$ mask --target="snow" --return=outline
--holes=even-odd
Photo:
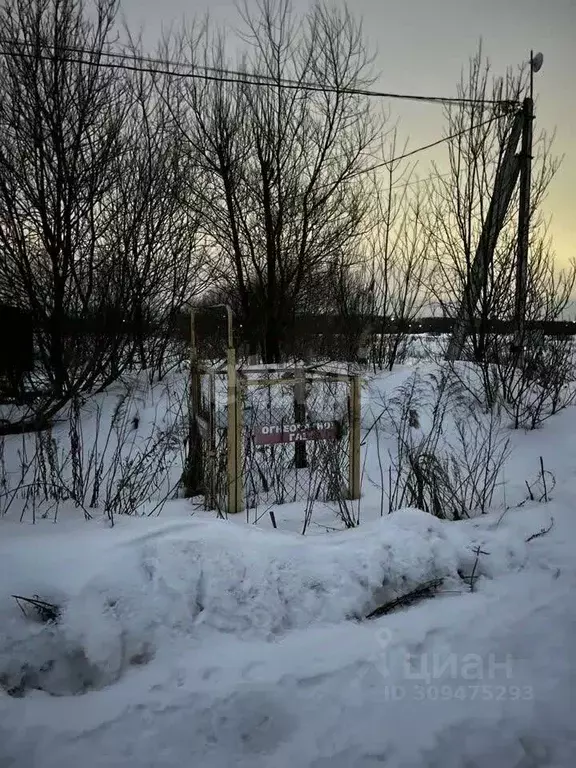
[[[213,633],[229,633],[242,638],[270,639],[313,624],[332,624],[363,616],[398,594],[438,577],[458,583],[458,571],[472,570],[474,557],[465,535],[417,510],[406,510],[378,523],[329,537],[304,539],[293,535],[273,536],[253,528],[238,529],[222,522],[135,520],[120,531],[84,525],[73,534],[76,553],[69,558],[70,530],[61,534],[6,537],[9,547],[2,554],[3,586],[13,594],[44,594],[50,602],[66,602],[57,633],[50,627],[28,639],[29,623],[19,612],[5,622],[9,650],[0,660],[0,676],[13,666],[19,652],[35,662],[44,688],[56,677],[76,672],[76,686],[83,682],[78,679],[78,657],[85,659],[85,684],[102,686],[116,681],[135,656],[152,653],[172,637],[183,636],[202,641]],[[54,652],[54,645],[65,650],[57,668],[44,675],[40,670]],[[11,687],[17,687],[22,680],[14,679]]]
[[[576,726],[571,709],[576,673],[575,470],[572,451],[576,409],[570,408],[530,433],[508,431],[512,450],[492,513],[460,522],[443,521],[411,508],[380,517],[380,498],[366,478],[379,472],[371,436],[365,443],[365,493],[360,527],[337,532],[334,512],[326,505],[316,505],[311,536],[300,536],[303,504],[276,506],[277,531],[265,515],[259,525],[247,525],[245,515],[220,521],[183,500],[168,501],[159,517],[117,517],[113,529],[102,516],[86,522],[64,503],[57,524],[48,519],[18,521],[17,512],[0,520],[0,767],[22,768],[179,767],[225,768],[229,766],[330,768],[423,768],[570,768],[576,764]],[[375,381],[364,392],[363,428],[371,427],[382,393],[393,391],[411,375],[407,368]],[[39,596],[63,607],[58,624],[40,624],[23,615],[12,595]],[[374,609],[434,579],[443,579],[436,595],[378,618],[365,619]],[[549,503],[526,502],[526,484],[538,473],[540,455],[557,480]],[[29,690],[20,698],[5,693],[21,684]]]

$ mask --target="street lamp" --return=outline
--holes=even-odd
[[[534,55],[531,55],[531,66],[534,73],[538,72],[541,68],[543,63],[543,54],[540,52]]]

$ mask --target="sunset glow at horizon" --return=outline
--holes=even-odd
[[[410,0],[394,3],[383,0],[350,0],[347,5],[353,15],[362,20],[369,48],[376,51],[374,69],[380,75],[374,84],[376,89],[406,93],[449,96],[456,94],[456,85],[482,40],[482,51],[490,60],[494,75],[504,75],[508,67],[515,69],[528,60],[531,50],[544,52],[544,67],[535,77],[536,120],[535,134],[541,131],[555,135],[553,152],[564,159],[544,201],[543,212],[550,221],[550,232],[559,267],[565,265],[576,256],[576,189],[576,89],[573,83],[576,63],[576,0],[506,0]],[[122,0],[121,9],[130,27],[142,28],[144,44],[150,51],[154,48],[163,28],[177,29],[184,17],[189,20],[210,13],[215,23],[235,26],[238,18],[234,0],[162,0]],[[441,137],[444,124],[441,107],[434,105],[411,105],[406,101],[383,105],[391,108],[391,119],[398,122],[400,142],[408,141],[411,149]],[[304,12],[312,4],[307,0],[292,0],[295,12]],[[421,155],[423,166],[431,159]],[[256,0],[248,0],[248,6],[256,5]],[[341,5],[338,0],[326,4]]]

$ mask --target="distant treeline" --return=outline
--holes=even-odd
[[[325,314],[307,314],[296,316],[294,326],[294,338],[306,343],[322,338],[325,345],[330,345],[330,337],[339,338],[346,336],[360,338],[364,329],[369,330],[371,334],[446,334],[452,331],[453,320],[445,317],[423,317],[410,322],[388,319],[381,317],[353,315],[347,317]],[[118,312],[110,312],[105,315],[81,318],[75,317],[66,317],[63,333],[71,339],[92,335],[103,336],[134,335],[139,337],[168,335],[176,341],[189,343],[191,322],[188,314],[182,314],[173,319],[168,329],[162,324],[155,325],[149,322],[126,321]],[[0,369],[14,366],[26,370],[32,366],[34,334],[48,330],[24,310],[0,304]],[[199,310],[195,318],[195,331],[199,345],[210,344],[221,348],[226,342],[226,316],[224,312],[206,311]],[[528,330],[540,332],[552,336],[565,336],[576,335],[576,322],[568,321],[545,322],[540,321],[528,324]],[[513,325],[506,321],[493,321],[488,329],[490,333],[507,334],[513,332]],[[237,325],[234,330],[236,347],[250,342],[249,336],[242,327]]]
[[[318,336],[336,336],[347,335],[352,332],[361,333],[362,329],[370,329],[371,334],[377,333],[392,334],[446,334],[452,331],[454,319],[444,317],[424,317],[411,321],[394,320],[382,317],[354,316],[345,316],[322,314],[297,315],[294,325],[295,336],[303,338]],[[199,314],[195,318],[195,331],[199,341],[204,337],[225,337],[226,325],[225,315],[218,316],[213,313]],[[568,321],[538,321],[527,324],[527,331],[538,331],[551,336],[567,336],[576,335],[576,322]],[[487,332],[506,335],[514,332],[514,324],[509,321],[493,321],[488,324]],[[182,340],[190,341],[190,317],[184,315],[179,318],[177,327]],[[244,340],[243,328],[235,328],[236,341]]]

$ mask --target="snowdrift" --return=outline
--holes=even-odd
[[[54,694],[78,693],[114,683],[130,665],[148,662],[160,648],[180,636],[204,642],[211,633],[230,633],[239,638],[275,639],[290,630],[365,618],[369,612],[431,580],[444,579],[446,589],[459,589],[475,565],[475,527],[451,525],[416,510],[404,510],[353,531],[312,538],[236,526],[223,521],[127,520],[113,531],[97,523],[58,527],[21,528],[0,547],[3,593],[1,601],[0,678],[3,689],[18,693],[36,687]],[[62,608],[58,623],[40,624],[23,615],[10,595],[38,596]],[[511,564],[521,562],[521,551],[502,551]],[[476,562],[476,577],[486,573],[487,564]]]
[[[170,520],[126,520],[113,530],[96,525],[5,526],[0,548],[2,587],[2,675],[25,673],[52,694],[88,691],[84,696],[53,696],[31,690],[22,700],[0,692],[0,763],[21,768],[105,768],[179,768],[183,765],[321,768],[325,766],[460,768],[466,764],[486,768],[573,767],[576,738],[570,706],[574,682],[573,515],[568,494],[554,502],[510,511],[499,525],[497,516],[461,523],[441,522],[414,510],[405,510],[347,533],[307,538],[225,523]],[[445,576],[445,594],[374,621],[350,621],[423,579]],[[63,605],[62,623],[52,628],[27,622],[6,594],[16,589],[31,594],[43,587],[42,595]],[[464,675],[469,655],[482,660],[481,677]],[[478,581],[471,595],[465,578],[475,566]],[[548,525],[552,515],[556,522],[548,534],[525,541]],[[406,659],[416,659],[415,675],[407,676]],[[434,658],[439,657],[442,673],[434,672]],[[443,664],[451,655],[457,667]]]

